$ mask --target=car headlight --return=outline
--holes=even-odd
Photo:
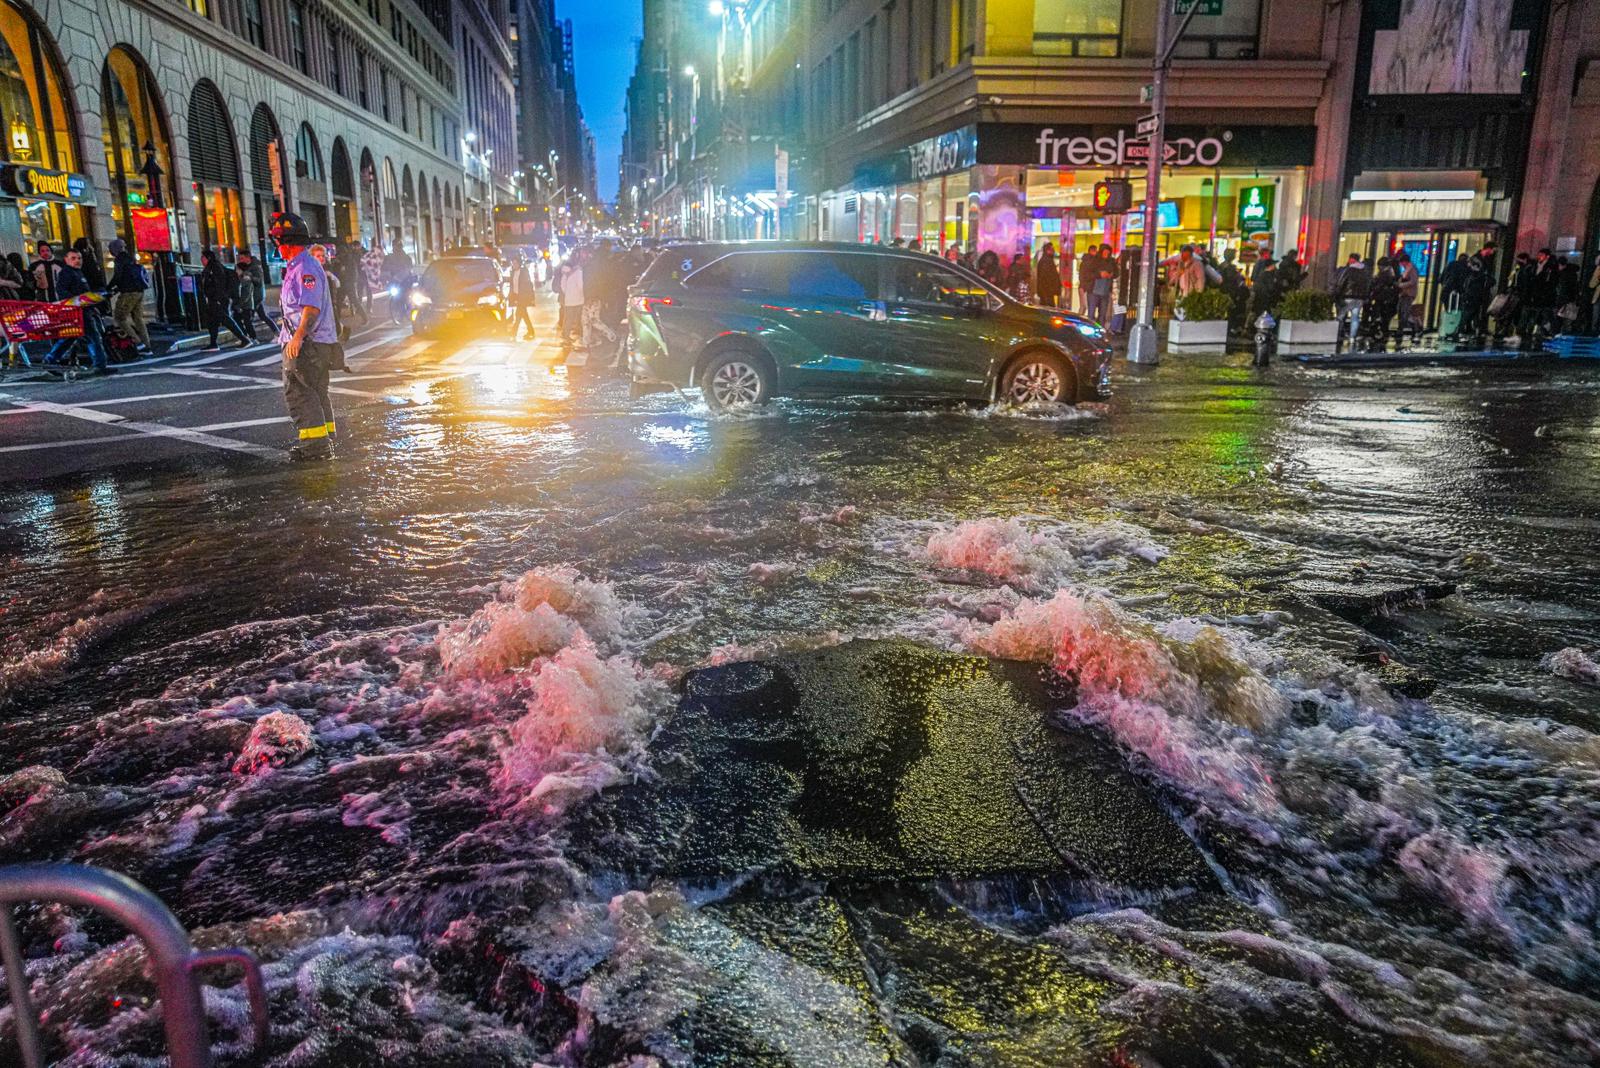
[[[492,306],[496,305],[501,301],[497,294],[487,294],[479,298],[477,302],[479,306]]]
[[[1071,327],[1084,337],[1098,341],[1103,340],[1106,336],[1106,329],[1090,320],[1072,320],[1061,317],[1055,317],[1051,320],[1053,327],[1060,328]]]
[[[426,293],[420,290],[415,290],[410,293],[409,300],[410,304],[417,309],[432,304],[432,299]]]

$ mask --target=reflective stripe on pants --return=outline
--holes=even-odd
[[[292,360],[285,358],[283,362],[284,395],[288,410],[302,440],[327,437],[333,431],[334,415],[328,391],[330,344],[307,341],[302,344],[299,356]]]

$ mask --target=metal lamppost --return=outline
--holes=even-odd
[[[176,292],[170,277],[172,261],[172,252],[152,253],[157,266],[155,273],[157,320],[164,324],[170,323],[175,316],[181,316],[181,309],[169,307],[169,294]],[[148,139],[142,148],[145,158],[138,172],[145,178],[151,206],[165,209],[162,181],[165,173],[156,158],[156,146]]]
[[[1187,0],[1158,0],[1157,34],[1151,91],[1153,128],[1150,134],[1147,173],[1147,191],[1144,218],[1144,240],[1141,263],[1138,320],[1130,333],[1127,357],[1131,363],[1158,363],[1158,340],[1153,321],[1156,274],[1157,267],[1161,171],[1164,165],[1167,92],[1167,78],[1176,44],[1201,6],[1202,0],[1188,0],[1183,19],[1174,33],[1170,30],[1173,7],[1182,7]]]

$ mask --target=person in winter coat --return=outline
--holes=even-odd
[[[81,269],[82,257],[76,250],[69,250],[58,264],[55,281],[59,301],[90,295],[91,291],[87,280]],[[83,338],[88,347],[95,375],[107,375],[114,373],[108,366],[108,355],[103,336],[100,313],[91,305],[85,305],[82,310],[84,332]],[[77,338],[63,338],[52,347],[47,356],[47,362],[59,362],[65,359],[77,342]]]
[[[997,287],[1004,288],[1004,273],[998,256],[992,249],[984,252],[978,257],[976,264],[976,272],[984,279]]]
[[[1275,309],[1282,294],[1279,287],[1278,264],[1265,251],[1253,266],[1250,307],[1251,316],[1256,318]]]
[[[119,238],[112,241],[108,247],[113,257],[114,265],[109,287],[113,294],[113,321],[119,333],[137,342],[141,352],[150,352],[150,339],[144,309],[145,294],[149,287],[148,278],[145,270],[123,240]]]
[[[1046,242],[1039,254],[1036,264],[1036,285],[1035,290],[1038,303],[1047,307],[1056,307],[1062,294],[1062,282],[1054,248],[1050,243]]]
[[[1365,340],[1368,350],[1384,351],[1387,347],[1390,333],[1390,323],[1397,315],[1400,296],[1398,278],[1392,261],[1387,257],[1382,257],[1378,261],[1363,311],[1361,337]]]
[[[1525,295],[1519,333],[1519,347],[1524,351],[1532,351],[1540,347],[1543,338],[1552,333],[1559,292],[1559,270],[1549,249],[1541,249],[1524,271],[1520,286]]]
[[[214,251],[208,248],[200,253],[203,267],[196,284],[201,306],[201,319],[210,336],[209,350],[219,349],[219,332],[224,325],[238,338],[238,348],[250,347],[251,342],[232,315],[231,307],[237,286],[235,275],[224,267]]]
[[[525,324],[528,340],[535,340],[536,334],[531,317],[531,309],[535,303],[535,284],[531,276],[525,256],[519,254],[516,262],[511,269],[508,288],[509,303],[514,312],[510,327],[511,340],[517,341],[520,328]]]
[[[254,321],[259,318],[274,336],[278,333],[278,326],[268,313],[265,304],[265,279],[262,266],[248,248],[239,248],[235,271],[237,275],[239,294],[237,302],[241,312],[238,318],[247,333],[254,333]]]
[[[557,272],[557,290],[560,295],[559,323],[563,339],[569,342],[573,337],[581,334],[583,309],[585,304],[585,281],[584,274],[587,258],[582,250],[575,252]]]
[[[1573,332],[1580,312],[1578,305],[1581,286],[1579,269],[1576,263],[1564,257],[1559,257],[1554,260],[1557,269],[1556,278],[1556,313],[1555,317],[1556,331],[1563,334]]]
[[[53,247],[48,241],[40,241],[36,246],[36,259],[29,264],[29,270],[34,279],[35,299],[50,302],[62,299],[58,292],[58,278],[63,265],[61,261],[55,258]]]
[[[1032,275],[1030,261],[1025,253],[1019,252],[1013,255],[1004,275],[1004,287],[1009,294],[1019,301],[1026,303],[1031,299]]]
[[[8,291],[7,296],[11,299],[30,301],[38,300],[34,277],[23,257],[19,253],[13,252],[5,255],[5,260],[13,269],[17,279],[20,283],[20,287],[13,291]]]
[[[92,292],[105,293],[108,287],[108,281],[101,256],[96,252],[88,237],[78,237],[71,248],[79,253],[82,264],[81,270]]]
[[[1224,253],[1219,269],[1222,290],[1230,298],[1229,331],[1236,333],[1242,330],[1248,314],[1249,287],[1245,276],[1237,262],[1237,249],[1229,248]]]
[[[1590,333],[1600,337],[1600,262],[1597,263],[1589,278],[1587,285],[1587,293],[1591,308]]]
[[[1415,319],[1413,312],[1420,286],[1420,275],[1409,254],[1402,251],[1395,258],[1395,267],[1400,296],[1399,313],[1399,326],[1401,333],[1420,333],[1421,325]]]
[[[1471,257],[1468,263],[1468,271],[1462,287],[1461,304],[1462,315],[1460,333],[1470,339],[1479,339],[1483,336],[1482,325],[1486,320],[1487,310],[1494,297],[1494,284],[1485,261],[1480,257]]]
[[[1174,295],[1174,301],[1180,301],[1189,294],[1204,290],[1206,283],[1205,265],[1202,260],[1196,256],[1194,247],[1190,245],[1183,245],[1177,256],[1169,258],[1161,264],[1167,269],[1167,277]]]
[[[1354,340],[1359,336],[1363,308],[1371,290],[1372,276],[1360,255],[1352,253],[1348,258],[1347,263],[1336,275],[1332,295],[1338,310],[1338,318],[1342,335]]]
[[[1078,309],[1081,314],[1088,315],[1088,305],[1097,273],[1098,248],[1090,247],[1083,255],[1077,258]]]
[[[1278,267],[1278,282],[1280,295],[1297,290],[1303,283],[1306,276],[1306,270],[1298,259],[1298,252],[1294,249],[1290,249],[1283,257]]]

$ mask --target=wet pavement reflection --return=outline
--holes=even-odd
[[[1570,1064],[1600,1055],[1600,370],[1578,361],[1371,369],[1272,367],[1182,359],[1118,378],[1108,404],[1034,413],[861,399],[712,417],[693,394],[632,398],[619,380],[530,366],[476,366],[469,349],[436,352],[439,374],[387,385],[341,417],[342,457],[312,468],[197,454],[0,486],[6,565],[0,589],[0,858],[72,859],[126,870],[162,894],[208,945],[244,941],[267,959],[276,1031],[267,1057],[225,1037],[222,1064],[610,1064],[649,1055],[671,1064]],[[138,985],[98,926],[46,911],[24,921],[59,1018],[55,1049],[132,1065],[153,1032]],[[243,993],[228,988],[213,1005],[220,1034],[243,1033]]]

